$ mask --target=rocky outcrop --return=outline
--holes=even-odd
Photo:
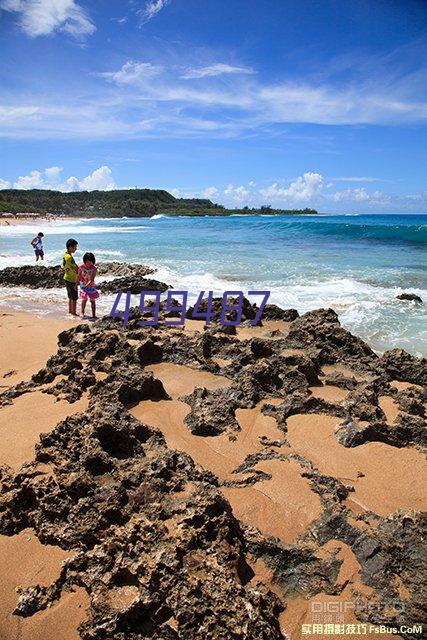
[[[298,311],[294,309],[283,309],[278,306],[274,304],[267,304],[263,311],[262,318],[270,320],[280,320],[290,322],[296,319],[299,315]]]
[[[27,265],[18,267],[8,267],[0,271],[0,286],[13,286],[37,288],[54,288],[63,286],[63,280],[64,272],[61,265],[50,266],[38,265]],[[104,262],[98,264],[98,276],[118,276],[132,279],[131,282],[137,281],[154,272],[155,270],[143,265],[135,264],[127,264],[115,262]],[[117,291],[121,288],[114,288],[110,291]],[[112,281],[108,284],[112,285]]]
[[[337,314],[331,309],[321,309],[306,313],[295,320],[291,325],[288,337],[290,343],[297,348],[310,346],[322,350],[322,358],[325,363],[344,362],[350,363],[361,369],[369,369],[379,359],[369,346],[361,339],[351,334],[340,326]]]
[[[117,278],[111,281],[102,282],[97,284],[97,288],[104,293],[117,293],[121,291],[129,291],[133,294],[138,294],[142,291],[158,291],[165,292],[170,286],[162,282],[156,280],[144,278],[139,276],[126,276]]]
[[[347,585],[339,581],[341,559],[321,552],[330,540],[347,545],[361,566],[361,589],[356,598],[356,619],[373,623],[403,624],[424,619],[426,597],[422,558],[425,521],[420,513],[399,511],[386,518],[368,511],[356,515],[346,504],[354,489],[347,481],[324,474],[310,460],[291,450],[287,444],[289,416],[302,413],[334,415],[341,426],[334,435],[344,447],[355,448],[373,441],[397,448],[425,445],[425,400],[422,390],[414,387],[398,391],[389,382],[400,379],[420,385],[427,378],[426,362],[396,349],[379,358],[365,343],[342,328],[333,310],[318,310],[290,320],[289,333],[244,338],[215,324],[192,334],[175,328],[138,326],[141,315],[137,310],[127,325],[109,316],[91,325],[79,325],[58,335],[58,351],[31,380],[2,392],[0,402],[7,404],[24,393],[41,391],[70,402],[70,416],[40,438],[34,459],[15,473],[6,467],[0,469],[0,532],[11,536],[31,526],[41,541],[72,551],[57,580],[47,587],[32,585],[17,596],[16,615],[28,616],[49,606],[67,589],[80,585],[90,594],[89,616],[79,629],[82,640],[133,640],[137,638],[207,640],[274,640],[285,637],[278,621],[289,597],[309,598],[321,593],[336,596],[342,594]],[[170,398],[158,374],[148,370],[153,363],[186,365],[197,371],[225,375],[229,386],[211,390],[201,385],[178,399],[190,408],[183,422],[190,436],[211,442],[216,436],[233,444],[242,432],[236,411],[255,408],[263,400],[260,418],[275,417],[279,436],[258,438],[257,450],[243,455],[226,481],[196,463],[187,452],[172,450],[161,432],[130,415],[129,408],[142,401],[161,408]],[[238,519],[223,493],[224,488],[251,490],[272,480],[271,472],[258,467],[266,463],[298,465],[299,473],[321,504],[320,515],[289,545]],[[395,423],[389,424],[380,403],[384,394],[392,398],[399,410]],[[312,389],[331,386],[348,391],[344,399],[324,399]],[[84,413],[72,413],[73,402],[86,393],[89,407]],[[264,564],[270,577],[257,581],[255,567],[258,561]],[[326,375],[323,369],[327,364],[348,367]],[[254,307],[245,305],[245,318],[249,321]]]
[[[37,288],[54,288],[63,286],[63,269],[59,266],[41,266],[36,265],[32,266],[8,267],[0,271],[0,286],[15,286]]]
[[[396,299],[401,300],[407,301],[411,301],[422,304],[422,298],[416,294],[412,293],[403,293],[396,296]]]
[[[123,263],[116,261],[109,262],[102,262],[97,265],[98,269],[98,275],[101,276],[107,275],[108,276],[122,277],[133,276],[143,277],[155,273],[156,269],[141,264]]]
[[[401,349],[394,349],[385,352],[381,357],[379,363],[381,368],[383,368],[388,376],[392,379],[400,381],[405,381],[420,385],[427,385],[427,360],[424,358],[417,358]]]
[[[243,297],[242,307],[241,322],[245,322],[247,320],[252,320],[255,318],[258,307],[255,303],[251,303],[247,298]],[[210,316],[210,322],[220,322],[222,310],[222,297],[213,297],[212,302]],[[206,314],[207,310],[207,300],[206,298],[201,301],[196,310],[197,313]],[[226,320],[235,321],[237,317],[237,310],[230,310],[225,313]],[[191,306],[187,309],[186,318],[191,319],[199,319],[193,315],[196,306]],[[229,304],[238,304],[238,298],[231,296],[228,299]],[[262,326],[262,322],[258,323]]]

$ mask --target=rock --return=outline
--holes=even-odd
[[[140,362],[143,365],[150,364],[158,362],[162,360],[162,355],[163,351],[161,346],[155,343],[152,338],[147,338],[142,340],[136,351]]]
[[[146,399],[158,400],[165,399],[169,399],[161,381],[157,379],[150,373],[145,371],[140,367],[135,364],[120,368],[116,368],[103,380],[96,383],[93,387],[90,393],[91,398],[95,399],[104,403],[117,401],[126,407],[128,407]]]
[[[252,338],[250,342],[250,348],[255,357],[267,357],[272,355],[273,351],[272,347],[270,346],[266,340],[256,338]]]
[[[350,422],[342,425],[336,432],[337,439],[344,447],[356,447],[367,442],[374,441],[389,442],[389,440],[386,426],[379,423],[377,424],[358,425],[354,422]]]
[[[56,468],[55,480],[48,483],[41,482],[28,471],[6,490],[0,521],[3,533],[16,505],[20,504],[20,524],[15,520],[17,530],[25,521],[34,527],[41,540],[67,548],[79,548],[63,565],[59,578],[49,587],[30,586],[21,592],[15,614],[28,616],[49,606],[64,591],[82,584],[93,597],[90,615],[80,628],[81,638],[112,637],[124,640],[139,636],[161,639],[177,637],[174,630],[178,626],[182,637],[198,640],[201,628],[211,629],[215,637],[248,640],[283,640],[277,617],[283,607],[278,597],[266,587],[243,587],[238,568],[245,566],[245,545],[242,533],[227,503],[215,487],[211,476],[196,466],[188,456],[167,449],[162,439],[117,407],[103,407],[93,411],[89,419],[77,416],[60,423],[52,433],[44,436],[38,449],[38,458],[53,460]]]
[[[420,296],[417,295],[413,293],[403,293],[396,296],[396,299],[408,301],[413,301],[418,303],[422,303],[423,302]]]
[[[396,380],[405,381],[423,386],[427,386],[427,359],[423,358],[417,358],[409,354],[405,351],[401,349],[395,349],[384,352],[379,362],[380,367],[384,369],[390,380]]]
[[[242,306],[241,324],[247,320],[251,320],[255,318],[256,314],[258,308],[255,303],[251,304],[247,298],[243,297]],[[222,307],[222,297],[216,297],[212,299],[211,316],[211,322],[219,323],[221,319]],[[198,306],[197,312],[202,314],[207,312],[207,300],[205,297]],[[236,310],[230,310],[226,312],[225,319],[231,321],[236,320],[237,316]],[[194,318],[193,317],[194,306],[190,306],[187,310],[185,318],[198,320],[199,318]],[[238,298],[230,296],[229,299],[229,303],[234,304],[238,304]],[[260,321],[257,326],[262,326],[262,322]],[[205,318],[200,318],[204,322],[205,322]]]
[[[306,313],[292,322],[287,338],[289,345],[298,348],[316,348],[321,350],[321,358],[323,363],[342,362],[355,363],[357,368],[371,368],[378,357],[366,343],[341,327],[336,312],[331,309],[320,309]]]
[[[278,306],[274,304],[267,304],[264,308],[262,315],[262,318],[270,320],[279,320],[287,322],[290,322],[296,319],[299,315],[298,311],[294,309],[283,309]]]
[[[170,286],[162,282],[150,279],[148,279],[136,275],[128,276],[116,278],[114,280],[100,283],[97,287],[102,293],[117,293],[121,291],[129,291],[133,294],[138,294],[142,291],[159,291],[164,292],[171,287]]]
[[[133,276],[144,277],[155,272],[157,270],[141,264],[120,263],[116,261],[104,262],[98,263],[98,276],[104,276],[104,275],[120,277],[127,276]]]
[[[8,267],[0,271],[0,285],[5,286],[15,286],[37,288],[55,288],[64,286],[64,273],[62,265],[49,266],[39,265],[26,265],[18,267]],[[156,271],[146,266],[137,264],[129,264],[114,262],[104,262],[98,264],[98,276],[109,275],[125,276],[131,278],[133,283],[134,282]],[[120,290],[118,287],[114,292]],[[101,282],[98,287],[100,288]]]
[[[230,390],[226,389],[219,389],[214,391],[210,391],[205,388],[200,387],[196,387],[192,394],[191,394],[182,399],[191,406],[191,411],[184,420],[192,434],[202,436],[220,435],[218,434],[228,431],[236,431],[240,430],[234,414],[236,405],[232,400]]]
[[[5,286],[15,286],[37,288],[52,288],[61,287],[65,284],[63,279],[64,273],[61,266],[43,266],[36,265],[32,266],[8,267],[0,271],[0,285]]]

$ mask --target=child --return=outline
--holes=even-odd
[[[78,242],[75,239],[71,238],[66,242],[66,251],[63,257],[64,279],[67,290],[69,305],[69,313],[74,316],[77,316],[76,309],[78,294],[78,267],[72,255],[77,249]]]
[[[32,239],[31,244],[35,252],[36,260],[37,262],[40,258],[43,262],[44,256],[44,254],[42,238],[44,237],[44,233],[40,232]]]
[[[95,279],[97,271],[97,268],[95,264],[95,257],[93,253],[88,252],[83,255],[83,263],[78,270],[78,274],[80,285],[80,296],[82,300],[81,312],[83,317],[84,315],[87,299],[91,301],[92,317],[93,319],[97,319],[96,314],[96,304],[95,300],[100,296],[95,286]]]

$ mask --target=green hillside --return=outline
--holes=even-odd
[[[139,189],[104,191],[85,191],[65,193],[57,191],[35,189],[31,190],[23,190],[7,189],[0,191],[0,213],[7,212],[13,213],[24,212],[70,216],[103,217],[148,217],[162,213],[169,215],[208,215],[257,214],[265,212],[276,214],[309,214],[318,213],[314,209],[294,210],[279,210],[266,206],[259,209],[226,209],[222,206],[213,203],[207,199],[179,199],[164,190]]]

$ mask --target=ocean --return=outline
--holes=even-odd
[[[159,269],[152,277],[188,291],[191,304],[201,290],[213,290],[217,296],[227,290],[270,290],[270,301],[284,308],[295,308],[301,313],[320,307],[331,307],[338,313],[342,325],[365,340],[378,352],[397,347],[418,355],[427,355],[427,215],[345,215],[291,216],[171,217],[159,215],[152,218],[69,220],[54,222],[37,222],[35,226],[0,226],[0,268],[35,263],[29,240],[39,231],[44,231],[45,264],[59,264],[63,253],[65,240],[74,236],[79,242],[78,260],[86,250],[94,252],[98,261],[114,260],[147,264]],[[63,290],[10,289],[2,287],[0,291],[0,305],[39,313],[63,313],[65,298]],[[404,292],[415,293],[423,298],[424,305],[396,300],[396,295]],[[99,303],[100,311],[108,313],[116,296],[103,296]]]

